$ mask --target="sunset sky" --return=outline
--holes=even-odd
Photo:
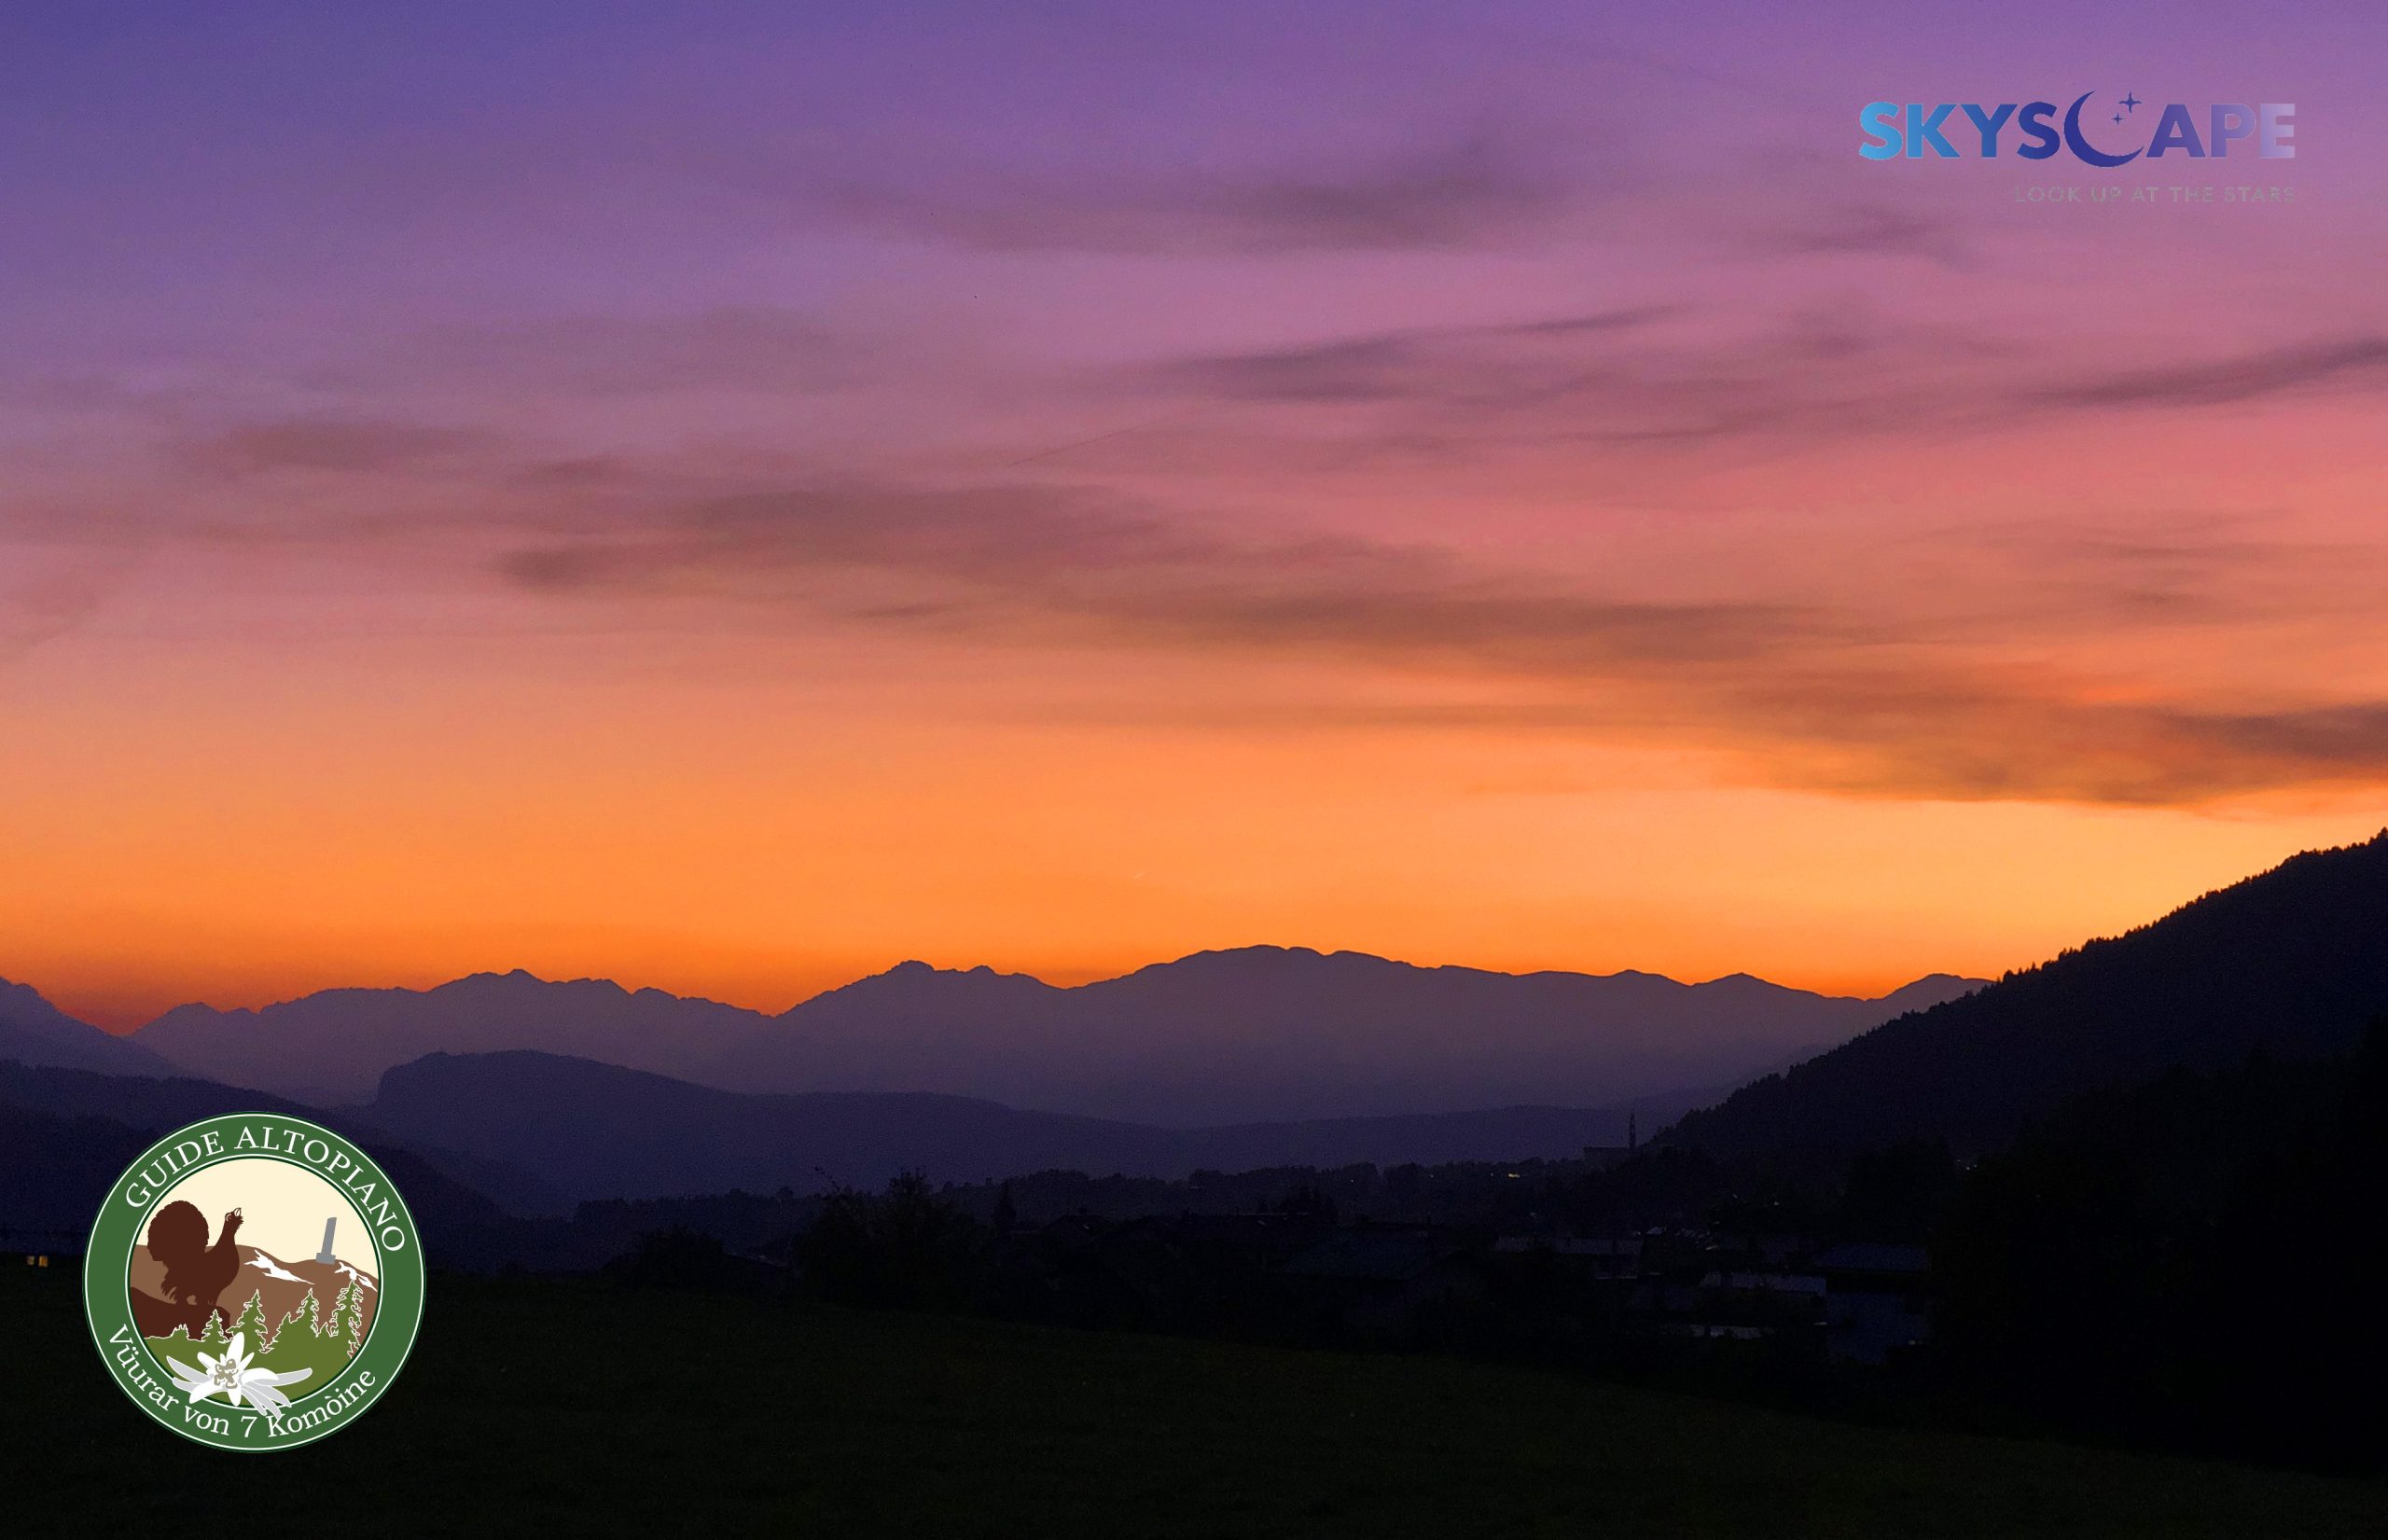
[[[1639,969],[1876,992],[1932,969],[1994,974],[2388,819],[2388,284],[2381,6],[1352,6],[413,5],[334,16],[312,5],[17,7],[0,36],[0,972],[116,1028],[187,999],[252,1006],[332,984],[427,984],[481,968],[603,976],[770,1008],[908,957],[1081,979],[1203,948],[1267,941],[1506,968]],[[2295,102],[2297,159],[2143,163],[1859,158],[1866,102],[2067,102],[2084,90],[2168,104]],[[2294,201],[2171,203],[2167,187],[2292,187]],[[2063,186],[2159,188],[2140,205],[2020,201]]]

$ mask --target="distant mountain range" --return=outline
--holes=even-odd
[[[1737,977],[1694,987],[1645,975],[1504,975],[1274,949],[1204,954],[1071,990],[1015,976],[902,965],[773,1018],[607,983],[483,975],[429,991],[338,991],[253,1013],[183,1007],[123,1042],[64,1016],[21,985],[0,991],[0,1218],[36,1214],[85,1225],[90,1202],[146,1131],[243,1108],[312,1112],[371,1147],[461,1235],[497,1214],[553,1214],[576,1200],[874,1186],[905,1166],[958,1183],[1052,1169],[1176,1178],[1198,1169],[1527,1158],[1621,1143],[1630,1111],[1649,1130],[1687,1112],[1669,1137],[1730,1153],[1844,1148],[1910,1137],[1947,1139],[1963,1155],[1993,1149],[2082,1091],[2146,1082],[2173,1067],[2230,1068],[2258,1050],[2284,1060],[2341,1056],[2388,1004],[2388,833],[2360,846],[2305,854],[2121,937],[2098,941],[1988,986],[1937,977],[1879,1002],[1826,998]],[[1911,1004],[1864,1035],[1726,1094],[1740,1064],[1761,1072]],[[265,1091],[160,1073],[167,1061],[217,1062]],[[1007,1086],[1039,1111],[934,1088]],[[349,1086],[394,1054],[350,1096],[275,1095],[273,1087]],[[709,1085],[604,1058],[701,1065]],[[1363,1108],[1342,1116],[1244,1116],[1252,1107]],[[1143,1105],[1145,1117],[1100,1117],[1076,1108]]]
[[[954,973],[910,963],[771,1016],[604,981],[544,982],[525,973],[477,976],[430,990],[336,990],[253,1012],[182,1006],[124,1039],[72,1020],[23,985],[0,991],[0,1103],[27,1117],[73,1117],[148,1131],[248,1107],[316,1117],[369,1144],[405,1150],[430,1172],[515,1214],[554,1214],[578,1199],[876,1185],[906,1166],[961,1182],[1055,1168],[1175,1178],[1196,1170],[1548,1158],[1626,1141],[1629,1114],[1648,1132],[1737,1084],[1903,1006],[1963,992],[1971,982],[1936,976],[1880,1002],[1821,996],[1739,976],[1694,986],[1646,974],[1515,976],[1264,947],[1197,956],[1069,990],[983,968]],[[1136,1117],[1089,1116],[1086,1105],[1153,1110]]]
[[[1085,986],[1061,987],[989,969],[939,970],[915,961],[825,993],[777,1016],[598,980],[547,982],[523,972],[477,975],[429,990],[335,990],[253,1011],[182,1006],[137,1031],[130,1042],[190,1073],[324,1103],[368,1097],[385,1071],[429,1054],[534,1049],[741,1091],[920,1092],[979,1098],[1078,1116],[1171,1125],[1441,1113],[1521,1103],[1596,1106],[1744,1079],[1840,1042],[1899,1013],[1963,994],[1978,982],[1937,974],[1878,1000],[1819,995],[1739,975],[1692,986],[1647,973],[1510,975],[1467,968],[1421,967],[1358,953],[1264,947],[1201,953]]]
[[[1727,1152],[1855,1145],[1916,1137],[1945,1138],[1962,1154],[1993,1150],[2079,1092],[2147,1082],[2173,1066],[2206,1071],[2237,1067],[2256,1050],[2283,1060],[2316,1060],[2352,1053],[2368,1021],[2388,1012],[2388,831],[2361,845],[2299,854],[2270,871],[2206,895],[2158,921],[2116,938],[2097,940],[1957,1000],[1895,1020],[1832,1051],[1742,1088],[1718,1106],[1685,1118],[1672,1137]]]

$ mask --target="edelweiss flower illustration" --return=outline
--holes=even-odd
[[[278,1423],[281,1413],[290,1403],[279,1387],[309,1379],[312,1369],[305,1368],[278,1373],[252,1367],[245,1346],[245,1333],[234,1333],[220,1360],[203,1353],[197,1354],[205,1370],[198,1370],[171,1356],[165,1360],[177,1378],[177,1388],[185,1390],[193,1405],[220,1393],[230,1405],[244,1401]]]

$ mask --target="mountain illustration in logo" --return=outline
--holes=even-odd
[[[380,1283],[372,1272],[336,1256],[326,1264],[323,1255],[288,1263],[259,1248],[219,1242],[197,1254],[174,1253],[184,1260],[179,1270],[160,1258],[148,1242],[135,1248],[131,1263],[129,1290],[137,1325],[153,1349],[179,1333],[182,1339],[204,1339],[213,1329],[215,1341],[245,1323],[271,1329],[250,1340],[263,1351],[272,1351],[285,1325],[297,1318],[321,1335],[340,1335],[351,1353],[369,1328]],[[237,1230],[243,1217],[237,1211],[224,1217],[226,1237]]]
[[[212,1394],[277,1418],[292,1404],[324,1389],[366,1342],[380,1297],[378,1265],[363,1222],[338,1188],[283,1163],[257,1159],[212,1167],[169,1190],[152,1211],[128,1260],[126,1284],[133,1323],[150,1355],[179,1387],[201,1400]],[[342,1234],[357,1236],[363,1261],[342,1257],[336,1248]],[[311,1255],[289,1246],[294,1236],[319,1231],[322,1241]],[[201,1197],[222,1208],[213,1228]],[[250,1236],[272,1241],[272,1245],[247,1243]]]

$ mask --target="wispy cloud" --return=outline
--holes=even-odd
[[[1501,134],[1479,132],[1364,162],[1331,168],[1215,173],[1091,172],[1067,177],[1028,176],[990,170],[905,182],[885,177],[837,184],[816,195],[825,210],[866,228],[990,251],[1081,250],[1140,255],[1246,256],[1321,251],[1450,250],[1504,243],[1528,234],[1561,213],[1575,196],[1572,181]]]
[[[1786,752],[1798,777],[1828,788],[1876,795],[1979,799],[2056,800],[2129,806],[2199,804],[2257,792],[2381,784],[2388,780],[2388,700],[2363,700],[2322,705],[2236,704],[2154,687],[2146,698],[2116,700],[2084,685],[1985,676],[1929,666],[1892,673],[1773,679],[1732,702],[1742,729],[1760,729],[1743,756]]]
[[[0,662],[10,662],[79,628],[104,604],[112,584],[106,574],[96,571],[67,571],[41,576],[0,589]]]
[[[1912,257],[1949,267],[1964,266],[1973,256],[1966,229],[1950,216],[1923,208],[1876,203],[1842,203],[1770,225],[1760,224],[1743,235],[1743,243],[1757,255]]]
[[[599,395],[679,391],[812,391],[847,384],[877,354],[869,341],[808,312],[772,306],[735,306],[648,315],[571,312],[474,326],[444,326],[418,334],[379,357],[351,368],[351,375],[497,385]]]
[[[1315,428],[1363,450],[1374,446],[1392,452],[1574,444],[1688,450],[1725,444],[1804,446],[1849,438],[2004,431],[2046,418],[2099,411],[2199,410],[2305,392],[2388,390],[2388,341],[2369,336],[2317,340],[2278,349],[2140,366],[2062,363],[1950,323],[1923,324],[1885,314],[1860,301],[1839,301],[1742,323],[1711,307],[1659,303],[1542,323],[1405,329],[1322,338],[1288,345],[1159,360],[1129,377],[1158,396],[1346,413]]]
[[[1020,638],[1315,650],[1390,663],[1492,665],[1547,673],[1628,660],[1746,659],[1784,639],[1785,627],[1817,624],[1768,604],[1650,603],[1605,598],[1478,569],[1449,550],[1349,537],[1269,537],[1194,525],[1091,490],[994,486],[930,491],[848,485],[796,489],[707,501],[604,538],[524,548],[504,558],[500,569],[514,581],[541,592],[701,593],[949,626],[959,620]]]
[[[548,596],[702,600],[771,606],[968,642],[1107,648],[1129,646],[1334,660],[1410,680],[1410,702],[1389,705],[1367,692],[1319,705],[1312,723],[1577,734],[1701,748],[1756,780],[1875,797],[2055,799],[2125,805],[2191,803],[2278,788],[2388,782],[2388,701],[2229,697],[2180,681],[2083,677],[2004,664],[1966,644],[1967,624],[1889,607],[1867,613],[1787,601],[1629,598],[1592,580],[1500,567],[1440,548],[1355,538],[1268,536],[1196,524],[1088,489],[980,487],[929,491],[848,485],[758,493],[659,511],[589,538],[523,547],[501,563],[508,579]],[[2106,560],[2085,548],[2073,562],[2081,583]],[[2148,555],[2126,550],[2112,560],[2119,582]],[[2073,601],[2086,617],[2101,601],[2085,588]]]
[[[375,472],[415,467],[465,456],[491,446],[493,439],[480,431],[396,421],[352,418],[311,417],[243,424],[185,447],[185,457],[194,465],[234,475],[286,470]]]
[[[2388,386],[2388,338],[2364,335],[2341,339],[2323,339],[2269,350],[2207,359],[2194,359],[2087,377],[2037,393],[2032,399],[2046,408],[2136,408],[2227,404],[2286,393],[2326,388],[2378,390]]]
[[[1306,343],[1167,361],[1142,373],[1146,382],[1225,399],[1243,401],[1337,402],[1438,401],[1471,403],[1534,400],[1581,383],[1602,337],[1649,326],[1679,312],[1674,306],[1644,306],[1502,325],[1404,328]]]
[[[1899,323],[1854,302],[1747,322],[1712,307],[1655,303],[1509,325],[1415,328],[1318,339],[1298,344],[1160,360],[1130,376],[1153,395],[1342,414],[1309,426],[1364,451],[1374,448],[1399,456],[1576,445],[1689,450],[1720,443],[1811,442],[1896,430],[1937,429],[1979,412],[1991,352],[1952,328]]]

